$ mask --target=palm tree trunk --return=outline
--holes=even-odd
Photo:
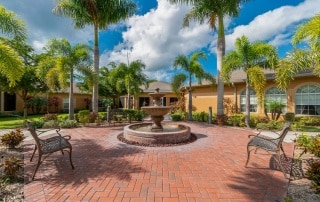
[[[93,112],[98,113],[98,93],[99,75],[99,51],[98,34],[98,26],[96,25],[94,25],[94,71],[96,75],[95,81],[93,87],[92,110]]]
[[[250,93],[249,82],[249,78],[247,78],[246,81],[246,109],[245,122],[248,128],[250,128]]]
[[[192,83],[191,77],[191,73],[189,76],[189,87],[188,91],[189,95],[187,96],[189,96],[188,111],[188,121],[192,121],[193,120],[192,115],[192,86],[191,81]]]
[[[127,96],[127,109],[130,109],[130,93],[128,93]]]
[[[224,30],[223,15],[219,15],[218,17],[219,23],[218,35],[217,46],[217,114],[224,114],[223,102],[224,98],[224,83],[222,79],[221,80],[222,63],[223,57],[225,54],[225,39]]]
[[[74,104],[73,89],[73,69],[71,69],[70,74],[70,84],[69,99],[69,120],[73,120],[74,118]]]

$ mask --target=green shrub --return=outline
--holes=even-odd
[[[251,128],[255,128],[256,127],[258,123],[260,118],[257,116],[251,114],[250,117],[250,123],[249,124]]]
[[[69,115],[67,114],[59,114],[57,117],[58,122],[61,122],[69,119]]]
[[[98,112],[98,115],[102,121],[105,121],[107,117],[107,112]]]
[[[136,112],[134,111],[136,110],[130,109],[125,109],[124,111],[126,116],[128,117],[130,124]]]
[[[295,113],[291,112],[286,112],[288,113],[285,113],[284,117],[285,121],[293,123],[291,122],[294,122],[295,118]]]
[[[65,120],[61,122],[60,121],[59,126],[62,128],[74,128],[78,127],[78,122],[75,120]]]
[[[181,110],[177,110],[175,113],[171,113],[170,115],[173,121],[181,121],[186,120],[187,114],[188,113]],[[174,120],[177,119],[179,120]]]
[[[56,120],[54,121],[58,120],[58,118],[57,114],[45,114],[44,117],[44,121],[45,121]]]
[[[306,173],[307,177],[312,181],[312,185],[316,190],[317,193],[320,193],[320,161],[314,162],[314,161],[310,163]]]
[[[229,125],[238,126],[244,125],[244,114],[240,113],[235,113],[231,115],[230,115],[227,121],[227,122]]]
[[[43,128],[45,122],[43,118],[39,118],[41,119],[31,121],[31,122],[35,128]]]
[[[310,148],[311,144],[312,141],[311,136],[306,133],[302,132],[304,133],[301,133],[299,136],[298,135],[296,140],[297,146],[304,147],[307,149]]]
[[[85,124],[89,123],[90,117],[90,111],[88,110],[81,110],[80,112],[79,110],[78,116],[79,122]]]
[[[137,121],[142,121],[146,115],[146,113],[142,110],[137,110],[135,114],[134,115],[134,120]]]
[[[282,129],[283,125],[283,123],[275,120],[272,120],[267,123],[257,123],[256,128],[259,128],[265,130],[278,130]]]
[[[47,122],[44,122],[42,129],[43,128],[55,128],[59,126],[59,123],[57,121],[53,120]]]
[[[23,140],[25,137],[21,129],[16,129],[15,131],[11,131],[5,134],[1,137],[1,141],[3,145],[8,146],[10,148],[14,148],[20,144]]]
[[[301,117],[299,121],[301,125],[308,126],[320,126],[320,118],[314,117]]]
[[[320,134],[311,138],[312,139],[311,144],[310,152],[314,154],[315,156],[320,157]]]
[[[171,117],[173,121],[181,121],[182,119],[181,114],[170,114]]]
[[[304,153],[307,152],[309,152],[313,154],[318,157],[320,157],[320,135],[315,136],[311,136],[306,133],[302,133],[302,134],[298,136],[296,140],[297,146],[303,147],[304,149],[303,153],[300,156]]]
[[[209,116],[209,114],[203,111],[201,112],[192,112],[192,116],[194,121],[204,122],[208,122]]]

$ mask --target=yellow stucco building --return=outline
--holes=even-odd
[[[282,102],[285,106],[282,111],[284,112],[293,112],[298,115],[303,115],[320,116],[320,78],[315,76],[310,72],[299,73],[291,82],[287,90],[282,90],[277,87],[274,78],[274,73],[270,71],[266,71],[267,84],[265,90],[265,99],[270,100],[274,100]],[[246,76],[243,71],[236,71],[232,73],[230,84],[225,83],[224,92],[224,100],[227,100],[239,112],[245,112],[245,82]],[[130,99],[131,107],[129,108],[139,109],[143,106],[147,106],[152,105],[152,98],[148,95],[156,90],[158,87],[161,93],[165,94],[161,102],[165,106],[173,105],[177,100],[176,95],[172,92],[170,83],[158,81],[150,84],[148,88],[143,89],[143,92],[138,97]],[[199,85],[194,83],[192,93],[193,111],[203,111],[208,112],[209,106],[215,114],[217,110],[217,89],[208,84]],[[16,111],[23,112],[23,103],[20,97],[16,95],[10,95],[2,91],[0,97],[0,113]],[[68,89],[64,91],[49,94],[49,99],[55,98],[58,102],[58,106],[49,106],[49,112],[60,112],[68,109]],[[81,92],[75,84],[74,91],[75,109],[87,109],[91,107],[91,94]],[[259,106],[257,100],[256,95],[254,90],[250,90],[250,110],[252,114],[263,115],[264,111],[263,106]],[[121,107],[126,108],[128,100],[127,95],[120,98]],[[186,91],[185,95],[186,107],[188,106],[188,95]]]
[[[274,78],[274,73],[270,71],[266,71],[267,84],[265,90],[265,99],[270,100],[274,100],[282,102],[285,106],[282,111],[284,112],[293,112],[298,115],[320,115],[320,78],[315,76],[310,72],[299,73],[290,83],[287,90],[282,90],[277,87]],[[245,82],[246,76],[243,71],[236,71],[232,73],[230,84],[225,83],[224,92],[224,100],[230,100],[237,109],[238,112],[245,112]],[[193,89],[192,96],[193,110],[198,111],[203,111],[208,112],[208,108],[212,106],[212,110],[215,114],[217,110],[217,90],[209,85],[195,85]],[[254,90],[250,90],[250,113],[261,115],[264,113],[264,107],[258,105],[257,98]],[[186,94],[186,101],[189,98]]]

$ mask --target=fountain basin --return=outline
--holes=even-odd
[[[137,142],[143,144],[175,144],[180,143],[186,141],[191,138],[190,127],[181,124],[169,123],[162,124],[163,128],[163,131],[151,131],[152,125],[152,123],[137,123],[139,124],[134,124],[126,126],[125,125],[123,137],[127,140]]]

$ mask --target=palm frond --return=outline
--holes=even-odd
[[[1,57],[0,64],[0,74],[1,74],[5,75],[8,79],[10,83],[10,86],[14,86],[16,82],[20,80],[22,77],[24,73],[24,65],[22,61],[16,51],[9,46],[5,44],[0,41],[0,59]]]
[[[250,85],[251,86],[255,89],[256,92],[259,105],[262,105],[263,103],[264,95],[264,91],[266,84],[266,78],[264,73],[260,67],[259,66],[256,66],[249,68],[246,72],[248,76]]]

